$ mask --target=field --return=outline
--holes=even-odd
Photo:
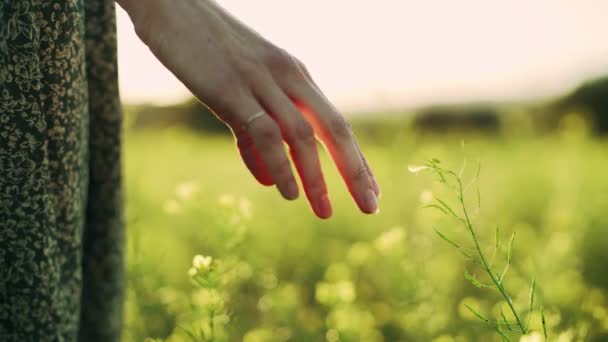
[[[373,341],[500,341],[500,336],[466,309],[465,303],[487,316],[497,319],[503,301],[496,290],[475,287],[464,276],[466,270],[484,280],[480,270],[434,233],[434,227],[466,246],[472,243],[463,227],[436,210],[422,208],[436,197],[450,197],[430,173],[408,173],[408,165],[418,165],[436,157],[443,165],[459,171],[466,159],[465,180],[475,176],[478,160],[482,166],[479,180],[481,203],[473,218],[482,246],[490,252],[494,245],[497,225],[504,242],[515,232],[511,265],[504,281],[517,307],[525,312],[533,276],[536,280],[536,305],[530,323],[534,331],[520,341],[544,341],[539,307],[543,304],[549,341],[608,341],[608,216],[605,211],[608,200],[608,143],[573,133],[544,137],[421,136],[398,131],[380,139],[363,138],[361,144],[383,189],[379,215],[367,216],[358,213],[331,164],[323,158],[335,211],[334,217],[327,221],[315,219],[303,198],[293,203],[282,200],[275,189],[258,186],[242,165],[230,138],[212,137],[177,129],[129,131],[125,138],[125,173],[128,231],[128,285],[124,337],[126,341],[160,340],[175,341]],[[507,251],[500,249],[496,260],[505,260]],[[469,196],[467,204],[476,209],[475,196]],[[195,254],[214,258],[196,258],[197,269],[192,266]],[[517,334],[510,334],[508,339],[519,342]]]

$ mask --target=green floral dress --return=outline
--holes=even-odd
[[[118,95],[116,57],[115,8],[112,0],[0,0],[0,341],[114,341],[120,339],[123,289],[123,231],[120,152],[121,109]]]

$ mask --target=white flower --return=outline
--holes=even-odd
[[[187,200],[191,198],[198,190],[198,184],[194,181],[188,181],[190,182],[185,182],[177,185],[176,190],[175,190],[177,198],[181,200]]]
[[[521,337],[519,341],[520,342],[542,342],[543,340],[542,335],[538,332],[534,332],[534,333],[527,335]]]
[[[179,202],[173,199],[170,199],[165,202],[163,206],[163,210],[168,214],[172,215],[176,215],[181,213],[183,208],[182,207]]]
[[[411,165],[409,166],[408,167],[408,171],[412,173],[416,174],[422,171],[429,169],[429,167],[424,165]]]
[[[208,256],[196,255],[193,259],[193,265],[196,270],[205,270],[209,268],[210,267],[213,260],[212,257]]]
[[[226,208],[230,208],[234,206],[235,204],[235,197],[231,194],[222,194],[218,199],[219,204],[224,207]]]
[[[251,218],[252,214],[252,207],[251,203],[247,198],[243,197],[241,197],[239,201],[239,209],[240,213],[243,217],[247,219]]]
[[[406,235],[405,229],[399,226],[391,229],[382,233],[374,242],[375,247],[380,251],[387,251],[392,249],[402,244],[405,239]]]
[[[433,199],[433,195],[432,191],[428,190],[421,191],[419,199],[422,204],[427,204],[431,203]]]
[[[192,267],[188,270],[188,274],[190,277],[194,277],[197,273],[197,269],[193,267]]]

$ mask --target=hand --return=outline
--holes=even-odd
[[[119,2],[131,16],[138,34],[160,61],[184,83],[198,99],[210,108],[216,116],[230,127],[235,137],[242,159],[257,181],[264,185],[275,185],[284,198],[291,200],[298,198],[299,190],[282,142],[287,143],[291,157],[299,174],[306,195],[315,214],[321,218],[331,217],[332,210],[318,156],[316,137],[325,144],[358,207],[365,213],[378,212],[377,198],[380,194],[380,189],[356,142],[350,127],[344,118],[330,103],[314,83],[303,64],[285,51],[275,46],[232,16],[211,0],[123,0]]]

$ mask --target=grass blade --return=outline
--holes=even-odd
[[[548,336],[547,332],[546,321],[544,311],[544,306],[541,306],[541,319],[545,340],[547,340]]]
[[[478,164],[476,176],[475,181],[476,184],[477,200],[478,209],[480,209],[481,205],[481,198],[480,191],[479,180],[481,167],[481,163],[479,160]]]

